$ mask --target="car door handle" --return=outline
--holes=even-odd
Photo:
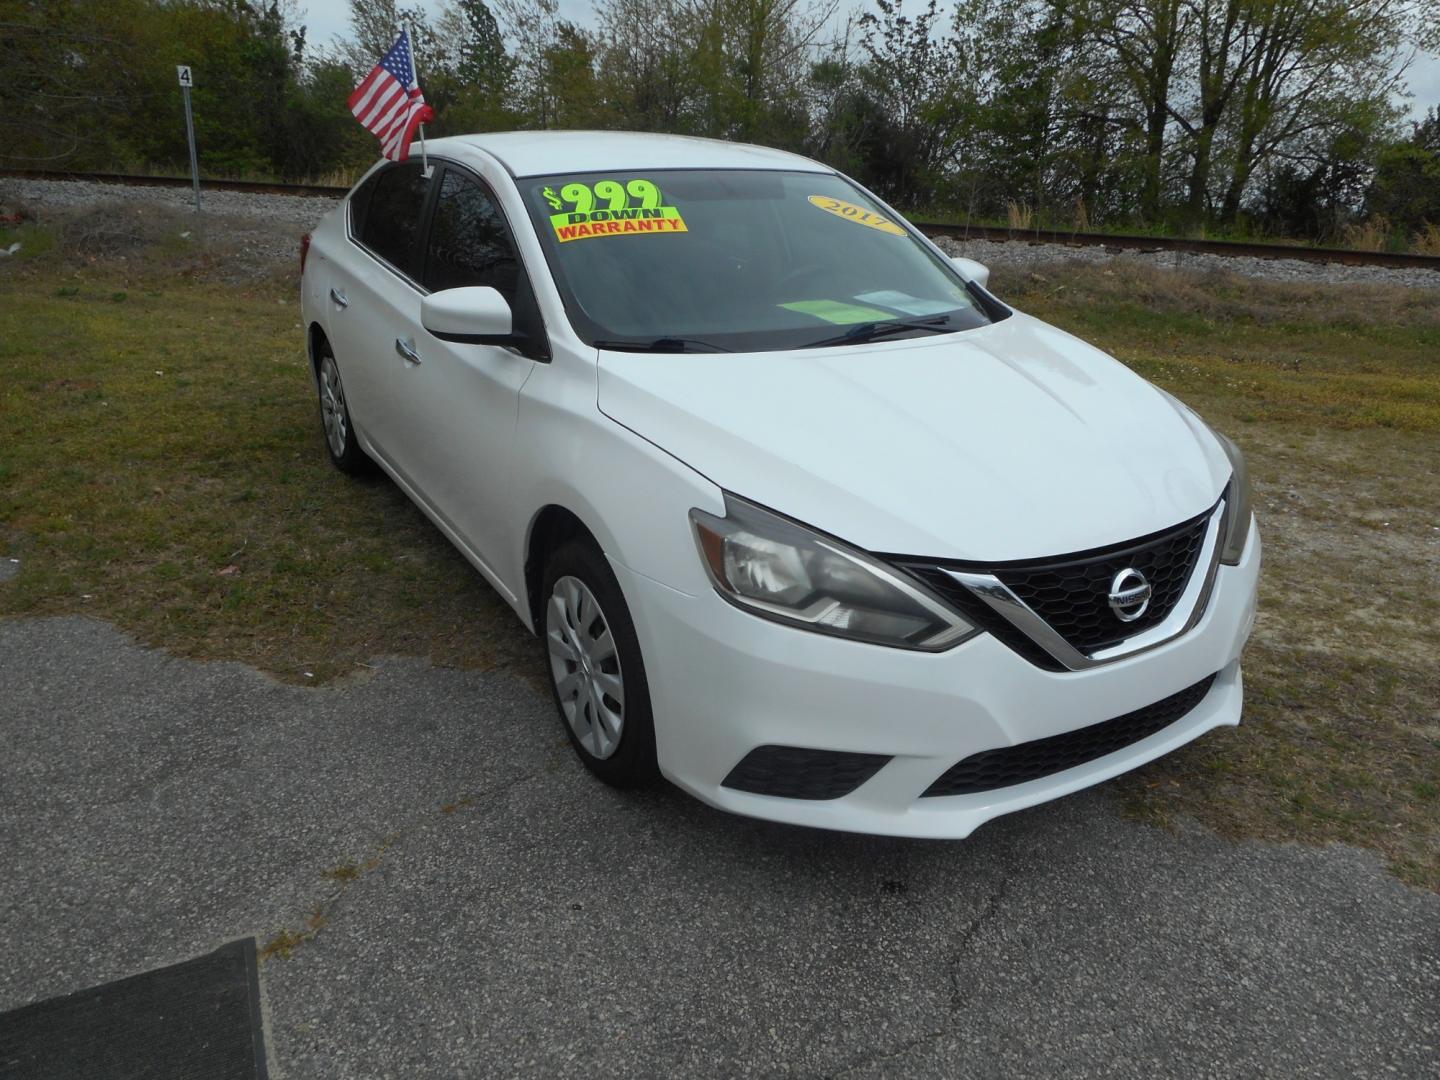
[[[421,358],[412,343],[408,342],[398,337],[395,341],[395,349],[398,354],[408,362],[418,365],[421,363]]]
[[[329,292],[330,299],[342,309],[348,307],[348,300],[344,294],[332,286]]]

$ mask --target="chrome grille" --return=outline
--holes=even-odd
[[[1104,552],[1056,561],[992,568],[991,572],[1077,650],[1088,653],[1108,647],[1163,622],[1174,608],[1195,569],[1205,536],[1207,514],[1158,537]],[[1152,588],[1151,601],[1142,615],[1132,622],[1122,622],[1110,608],[1108,598],[1112,580],[1128,567],[1141,573]]]
[[[1112,661],[1160,644],[1188,630],[1203,613],[1212,585],[1225,523],[1226,505],[1223,499],[1206,513],[1145,537],[1104,548],[1049,558],[980,565],[887,555],[890,562],[915,577],[977,625],[1038,667],[1055,671],[1079,669]],[[1111,605],[1112,589],[1136,581],[1135,575],[1120,577],[1126,569],[1138,572],[1149,587],[1149,605],[1139,613]]]

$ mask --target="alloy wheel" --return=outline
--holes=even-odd
[[[581,579],[569,575],[556,580],[546,608],[546,637],[552,677],[561,709],[575,737],[589,754],[602,761],[616,752],[623,734],[625,701],[623,676],[617,649],[608,621],[593,592]]]
[[[322,358],[320,380],[320,400],[324,427],[331,452],[338,458],[345,454],[348,432],[348,414],[338,368],[333,357],[328,355]]]

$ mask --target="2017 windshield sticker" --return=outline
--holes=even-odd
[[[862,207],[827,196],[813,195],[807,198],[811,204],[843,219],[894,235],[906,236],[905,230],[880,214],[867,210]]]
[[[559,242],[603,236],[688,232],[686,225],[677,207],[663,205],[660,190],[652,181],[634,179],[623,184],[615,180],[602,180],[592,186],[576,182],[563,185],[558,191],[548,184],[539,192],[553,210],[550,221]],[[607,204],[597,208],[597,201]]]

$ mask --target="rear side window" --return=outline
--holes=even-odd
[[[400,270],[413,274],[416,244],[428,181],[423,175],[420,163],[399,165],[383,171],[377,175],[360,212],[359,239],[365,246]]]
[[[378,180],[385,170],[382,169],[373,173],[352,192],[349,199],[349,211],[351,235],[357,238],[361,236],[370,199]]]
[[[506,223],[489,192],[479,184],[453,169],[447,169],[443,175],[429,235],[424,284],[433,291],[466,286],[488,286],[497,289],[514,308],[516,300],[519,263]]]

